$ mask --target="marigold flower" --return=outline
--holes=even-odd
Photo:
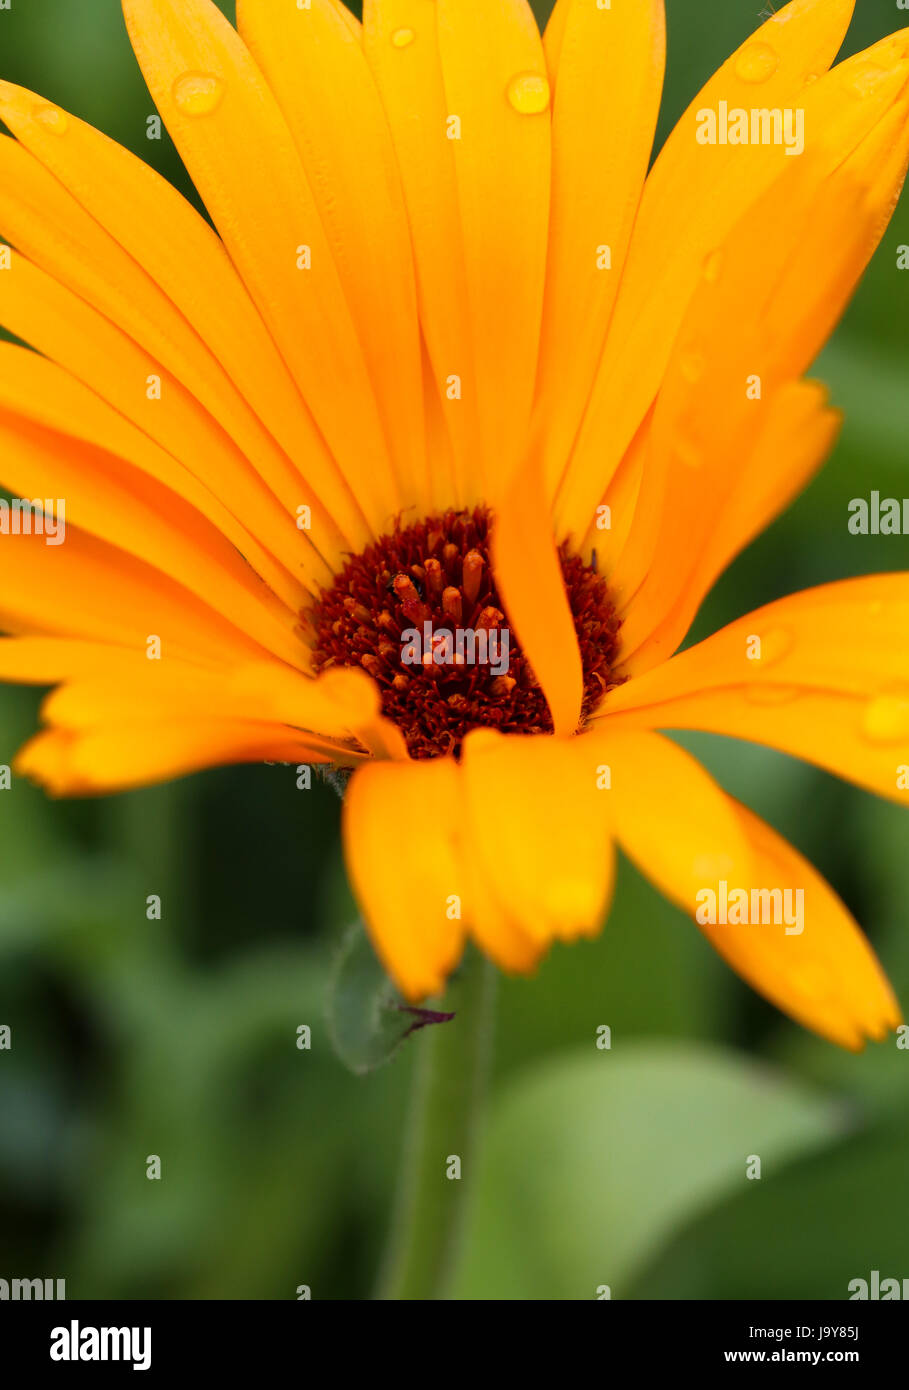
[[[702,729],[769,744],[905,804],[909,788],[909,573],[831,584],[775,602],[675,656],[704,595],[724,567],[803,487],[828,453],[839,423],[820,386],[803,379],[882,236],[909,161],[909,34],[900,32],[834,67],[853,0],[796,0],[771,17],[696,96],[647,173],[665,63],[662,0],[559,0],[542,40],[526,0],[366,0],[362,27],[338,0],[238,0],[238,33],[209,0],[122,0],[130,36],[151,93],[217,230],[145,163],[43,97],[0,82],[0,221],[11,246],[0,280],[0,320],[24,345],[0,344],[0,483],[19,498],[65,499],[66,543],[48,547],[40,534],[3,537],[0,678],[55,686],[17,767],[56,794],[108,793],[222,763],[268,760],[333,764],[353,770],[343,816],[350,878],[382,961],[409,1000],[437,994],[471,936],[504,970],[529,971],[552,942],[597,932],[610,898],[617,845],[687,913],[711,887],[804,890],[804,931],[703,922],[702,930],[738,972],[795,1019],[850,1048],[897,1025],[900,1012],[871,950],[845,908],[810,866],[659,730]],[[508,636],[507,671],[457,645],[455,629],[486,645]],[[402,662],[402,633],[430,634],[419,660]]]

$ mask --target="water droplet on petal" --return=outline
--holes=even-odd
[[[845,90],[851,94],[860,98],[865,97],[873,93],[880,83],[891,75],[888,70],[875,63],[867,63],[857,70],[850,68],[843,76],[842,84]]]
[[[211,114],[219,105],[224,93],[224,85],[220,78],[211,73],[199,72],[187,72],[174,83],[173,96],[176,103],[183,113],[190,116],[201,116]]]
[[[690,351],[683,354],[680,361],[680,370],[684,379],[691,384],[697,383],[704,374],[706,364],[703,354],[697,351]]]
[[[757,41],[747,45],[739,55],[735,62],[734,69],[737,76],[741,81],[752,83],[760,83],[768,79],[778,68],[780,60],[778,53],[766,43]]]
[[[761,647],[760,666],[764,668],[776,664],[792,651],[796,641],[791,633],[784,628],[773,628],[760,635]]]
[[[862,721],[863,732],[870,741],[883,743],[896,742],[909,737],[909,685],[897,685],[881,691],[870,700],[865,708]]]
[[[806,85],[810,85],[816,82],[819,78],[819,74],[815,73],[810,73],[806,75],[804,80]]]
[[[400,49],[407,47],[414,41],[415,35],[413,30],[408,28],[399,28],[392,33],[391,40],[393,46]]]
[[[721,272],[723,260],[723,254],[721,250],[715,249],[708,254],[704,260],[702,272],[705,280],[709,283],[715,283],[719,278]]]
[[[46,129],[55,134],[60,135],[64,134],[68,127],[69,123],[68,117],[65,112],[52,105],[43,105],[34,112],[34,118],[42,124]]]
[[[703,458],[698,448],[689,441],[683,438],[678,438],[675,442],[675,452],[678,459],[684,466],[696,470],[702,466]]]
[[[518,113],[527,115],[540,114],[548,109],[550,100],[550,88],[546,77],[532,72],[524,72],[514,77],[509,84],[507,94],[509,102]]]

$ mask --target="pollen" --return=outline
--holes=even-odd
[[[464,736],[473,728],[488,727],[507,733],[542,734],[553,730],[544,694],[520,646],[497,588],[490,552],[491,513],[483,507],[459,511],[450,510],[406,526],[399,524],[357,556],[349,558],[333,583],[303,617],[304,626],[314,634],[313,663],[317,673],[334,666],[361,666],[380,687],[383,713],[400,728],[413,758],[459,755]],[[582,659],[584,686],[581,724],[620,678],[614,674],[618,657],[620,624],[605,579],[564,544],[558,556]]]

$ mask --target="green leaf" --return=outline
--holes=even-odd
[[[839,1133],[844,1121],[840,1108],[816,1090],[790,1082],[732,1052],[683,1043],[620,1043],[609,1050],[560,1058],[522,1078],[501,1094],[493,1107],[455,1297],[479,1299],[596,1299],[600,1286],[608,1286],[614,1299],[627,1296],[633,1278],[684,1223],[733,1192],[761,1186],[745,1177],[749,1155],[759,1156],[764,1176]]]
[[[356,923],[346,934],[329,990],[328,1011],[329,1028],[337,1055],[351,1071],[362,1076],[387,1063],[407,1036],[425,1026],[448,1022],[454,1015],[408,1007],[381,968],[361,923]]]
[[[909,1116],[903,1115],[885,1124],[876,1125],[824,1151],[822,1162],[811,1155],[729,1199],[687,1226],[637,1282],[633,1295],[648,1299],[802,1300],[807,1299],[844,1300],[850,1297],[849,1283],[858,1277],[871,1283],[871,1272],[878,1269],[880,1278],[904,1278],[909,1270],[909,1207],[903,1198],[909,1140]]]

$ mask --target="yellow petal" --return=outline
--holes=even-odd
[[[211,0],[122,0],[131,41],[154,101],[237,267],[290,368],[330,448],[355,489],[369,520],[378,531],[384,530],[401,501],[366,366],[326,232],[285,119],[245,45]]]
[[[640,530],[636,515],[633,532],[614,572],[611,590],[621,609],[634,616],[623,631],[622,671],[635,676],[671,656],[682,640],[703,599],[727,564],[791,502],[827,459],[842,421],[840,413],[826,407],[827,393],[818,383],[795,382],[781,388],[762,414],[752,448],[741,453],[742,467],[734,471],[718,460],[716,468],[707,470],[716,483],[718,472],[726,474],[717,488],[721,495],[715,513],[705,500],[705,509],[716,518],[707,535],[701,531],[699,516],[693,521],[689,544],[697,553],[692,567],[677,546],[682,534],[645,517],[646,498],[641,507]],[[680,563],[669,593],[648,584],[642,592],[633,579],[636,564],[660,545],[668,546]],[[671,493],[664,476],[663,497]],[[663,499],[653,496],[655,506],[661,509]],[[699,475],[697,493],[703,497]]]
[[[45,700],[41,715],[48,723],[74,731],[144,720],[194,718],[267,720],[325,739],[351,742],[359,730],[379,717],[377,688],[362,671],[352,668],[314,680],[273,662],[246,663],[217,673],[171,660],[148,660],[142,653],[124,653],[116,665],[117,677],[114,682],[99,670],[57,688]],[[111,656],[105,666],[114,667]]]
[[[67,371],[119,413],[103,412],[85,392],[67,392],[68,408],[48,411],[50,382],[39,379],[46,368],[34,363],[31,378],[38,389],[30,395],[24,388],[20,373],[0,383],[0,397],[8,406],[67,429],[69,404],[80,398],[88,402],[91,417],[112,422],[119,445],[137,467],[157,478],[202,512],[224,534],[291,609],[300,610],[308,595],[297,575],[306,574],[310,593],[331,582],[331,571],[297,527],[295,514],[281,507],[240,452],[182,385],[108,320],[16,252],[0,286],[0,318],[6,328]],[[122,425],[121,415],[164,450],[149,449],[147,441]],[[325,534],[327,517],[315,517],[316,531]],[[139,448],[129,451],[129,439]]]
[[[65,141],[47,133],[31,113],[47,104],[31,94],[0,83],[0,113],[49,165],[11,138],[0,138],[0,225],[18,251],[121,328],[191,392],[230,435],[292,515],[300,503],[311,505],[318,518],[321,503],[330,510],[332,521],[318,532],[320,553],[331,556],[339,550],[335,529],[351,544],[362,544],[370,532],[292,384],[282,393],[280,384],[286,373],[274,351],[260,342],[263,330],[232,269],[214,280],[205,252],[209,237],[219,246],[215,259],[226,256],[207,224],[200,236],[193,212],[188,221],[180,199],[176,205],[160,190],[169,186],[105,137],[66,115]],[[294,462],[278,446],[237,391],[247,380],[243,353],[261,364],[277,395],[277,405],[266,412]],[[234,381],[214,357],[183,314],[190,316],[224,356]],[[224,316],[203,313],[198,293],[211,289],[213,304],[224,304]],[[71,164],[59,152],[77,153],[84,139],[85,153]],[[249,389],[262,410],[253,370]],[[186,286],[186,276],[200,287],[192,296]],[[110,221],[123,245],[101,224]],[[226,340],[233,339],[232,352],[225,352]],[[136,218],[122,211],[136,207]],[[71,183],[79,198],[66,190]]]
[[[109,449],[30,424],[27,420],[0,410],[0,482],[19,498],[62,500],[67,531],[58,547],[68,544],[71,524],[130,551],[185,587],[266,649],[302,668],[309,661],[299,629],[299,617],[268,590],[235,547],[207,521],[174,493],[138,472],[125,483],[123,466]],[[4,388],[20,382],[28,388],[35,377],[54,387],[54,394],[46,398],[49,408],[65,415],[70,395],[79,396],[78,384],[37,355],[8,344],[0,344]],[[101,413],[109,412],[112,424],[127,425],[98,399],[91,398]],[[78,398],[73,414],[89,412],[89,403]]]
[[[448,117],[460,123],[448,130],[455,163],[466,281],[467,307],[475,373],[487,500],[494,505],[501,487],[510,479],[526,447],[539,345],[549,212],[550,160],[550,126],[548,77],[537,25],[526,0],[500,0],[496,5],[464,5],[461,0],[437,0],[438,32]]]
[[[765,606],[678,655],[610,692],[601,706],[596,723],[605,728],[699,729],[764,743],[828,769],[905,805],[909,800],[909,648],[893,634],[909,630],[909,573],[871,576],[814,588]]]
[[[769,418],[781,391],[814,360],[851,295],[886,226],[909,161],[909,88],[845,160],[840,145],[805,153],[746,214],[724,243],[720,268],[694,294],[674,348],[655,412],[644,486],[660,490],[661,510],[649,573],[629,609],[623,636],[626,653],[634,652],[666,615],[714,542],[723,508],[736,492],[738,469],[729,462],[745,457],[756,435],[773,428]],[[676,623],[659,643],[658,652],[685,635]],[[696,592],[681,617],[690,619],[701,595]]]
[[[14,764],[16,773],[40,783],[53,795],[101,795],[167,781],[213,766],[264,761],[303,763],[333,760],[333,753],[315,741],[268,722],[192,720],[162,722],[150,720],[75,735],[63,730],[50,730],[36,735],[20,752]]]
[[[48,108],[43,98],[7,82],[0,82],[0,116],[17,138],[72,196],[78,227],[85,227],[86,213],[104,228],[107,251],[99,268],[112,281],[127,277],[133,294],[138,284],[141,303],[151,303],[165,356],[151,349],[220,421],[291,511],[300,499],[300,477],[331,512],[349,543],[366,543],[367,524],[316,428],[285,364],[221,242],[203,217],[159,174],[101,132],[64,110],[65,131],[53,131],[38,115]],[[126,302],[115,320],[135,338],[141,320]],[[161,290],[155,295],[147,294],[147,277]],[[320,533],[323,550],[328,549],[330,532]],[[15,201],[18,185],[12,184],[6,194]],[[4,232],[12,233],[4,216]]]
[[[114,681],[119,679],[141,659],[150,664],[145,656],[134,648],[77,638],[26,636],[0,639],[0,679],[7,682],[42,685],[51,685],[74,678],[102,678]],[[191,663],[183,657],[170,660],[187,670],[211,669],[205,662]]]
[[[459,901],[465,891],[461,862],[458,768],[452,760],[442,758],[424,762],[374,763],[357,770],[345,795],[343,818],[345,853],[352,885],[376,950],[390,975],[405,996],[413,1001],[441,993],[447,976],[461,958],[465,936]]]
[[[901,1023],[901,1011],[874,953],[846,908],[811,865],[753,813],[737,804],[736,811],[751,848],[754,865],[752,881],[734,885],[748,888],[790,890],[790,925],[770,921],[700,926],[716,950],[746,981],[796,1021],[847,1048],[859,1051],[867,1038],[879,1040]]]
[[[450,442],[451,472],[439,462],[436,500],[442,507],[479,501],[484,495],[475,373],[468,306],[464,248],[462,243],[453,140],[445,139],[448,114],[437,37],[437,0],[364,0],[364,50],[379,89],[392,135],[404,190],[415,259],[422,326],[431,367],[429,393],[437,399]],[[414,36],[402,43],[400,36]]]
[[[564,477],[558,505],[560,533],[585,534],[594,507],[654,399],[686,309],[709,260],[742,215],[792,161],[781,144],[707,145],[698,142],[698,113],[726,101],[729,108],[805,109],[806,145],[836,130],[848,149],[850,126],[860,126],[865,118],[861,101],[845,92],[840,76],[824,75],[842,42],[853,8],[853,0],[795,0],[772,17],[718,71],[695,98],[667,140],[647,180],[605,349],[577,445]],[[770,55],[762,69],[751,62],[754,52]]]
[[[560,36],[558,62],[554,69],[552,199],[546,292],[535,412],[545,432],[546,475],[551,485],[558,481],[591,388],[604,342],[647,169],[659,106],[665,58],[665,21],[662,0],[614,0],[610,9],[600,9],[587,0],[561,0],[547,30],[547,58],[553,63],[550,31],[555,23]]]
[[[590,562],[598,572],[609,578],[611,595],[616,603],[635,591],[640,579],[629,588],[623,581],[627,570],[626,557],[637,552],[645,542],[650,542],[644,565],[644,574],[651,559],[662,497],[652,488],[643,494],[642,485],[650,448],[651,414],[645,420],[606,489],[579,550],[582,556],[591,556]]]
[[[601,926],[611,895],[614,876],[614,853],[610,821],[611,793],[600,784],[598,742],[587,738],[507,737],[483,729],[468,734],[464,744],[463,769],[469,854],[485,884],[485,891],[502,915],[517,926],[524,937],[541,944],[595,934]]]
[[[557,0],[546,24],[543,37],[544,49],[553,92],[556,88],[561,50],[568,18],[575,0]]]
[[[555,545],[538,461],[534,458],[517,476],[506,493],[493,533],[493,559],[497,584],[528,661],[545,694],[556,734],[568,736],[576,732],[580,718],[583,695],[582,659]]]
[[[413,262],[405,204],[391,135],[377,88],[359,40],[331,0],[313,0],[308,10],[265,0],[240,0],[237,10],[238,29],[278,101],[294,139],[326,232],[363,348],[407,503],[426,510],[429,496],[422,414],[420,343]]]
[[[6,536],[0,546],[0,628],[7,632],[50,635],[120,644],[145,653],[149,636],[160,637],[162,650],[192,664],[224,665],[232,661],[261,659],[263,649],[182,586],[134,556],[67,524],[65,544],[47,547],[44,535]]]
[[[750,882],[751,858],[745,838],[726,794],[692,756],[661,735],[607,724],[583,738],[600,765],[609,769],[611,790],[602,794],[609,797],[617,841],[644,875],[682,909],[693,916],[703,889],[717,890],[719,881]]]
[[[496,894],[494,882],[490,882],[484,868],[472,853],[462,856],[462,870],[466,887],[465,901],[469,904],[469,928],[471,937],[500,970],[513,974],[526,975],[532,973],[551,943],[529,929],[527,919],[520,916],[513,905]]]

